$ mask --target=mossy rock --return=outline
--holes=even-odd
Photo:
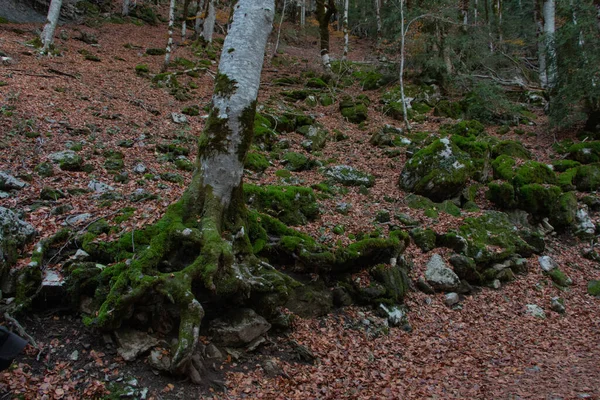
[[[319,104],[326,107],[332,105],[335,101],[335,100],[331,95],[327,94],[321,94],[318,98]]]
[[[582,164],[577,161],[564,159],[559,159],[561,160],[556,160],[552,162],[553,169],[558,172],[564,172],[570,169],[574,169]]]
[[[477,264],[490,265],[497,262],[501,262],[507,259],[514,254],[518,254],[524,257],[528,257],[535,253],[543,251],[543,247],[538,246],[533,246],[531,236],[537,236],[533,232],[523,229],[519,230],[509,219],[505,213],[494,211],[486,211],[482,216],[465,218],[464,223],[458,230],[457,234],[466,240],[466,250],[463,255],[473,258]]]
[[[376,90],[392,82],[395,78],[375,70],[364,70],[360,71],[355,71],[352,75],[359,79],[359,83],[363,90],[367,91]]]
[[[83,167],[84,163],[83,158],[72,150],[68,150],[60,152],[49,155],[49,159],[54,162],[58,163],[61,170],[70,171],[81,171]]]
[[[273,80],[272,83],[277,86],[290,86],[298,84],[302,83],[301,82],[301,80],[297,77],[287,76],[289,77],[284,77],[278,78]]]
[[[576,217],[578,209],[577,197],[573,191],[561,194],[555,207],[555,210],[548,216],[551,224],[556,228],[565,228],[573,226],[576,222]]]
[[[559,174],[557,180],[557,185],[564,191],[571,191],[576,189],[574,184],[574,180],[576,176],[578,168],[571,168]]]
[[[310,125],[298,130],[301,133],[308,139],[302,142],[302,146],[309,152],[318,151],[322,150],[326,145],[329,135],[328,131],[316,125]]]
[[[370,272],[371,276],[385,289],[384,297],[393,303],[397,304],[401,303],[409,288],[409,279],[406,271],[398,265],[392,266],[381,264],[372,268]]]
[[[53,188],[49,187],[43,187],[43,188],[40,194],[40,199],[45,200],[55,201],[62,198],[65,198],[66,196],[64,192],[58,189]]]
[[[174,162],[177,169],[184,171],[193,171],[195,166],[194,165],[187,157],[183,156],[180,156],[176,158]]]
[[[479,284],[483,282],[483,277],[481,273],[478,269],[475,260],[469,257],[463,255],[457,254],[453,254],[449,259],[450,264],[451,264],[456,275],[461,279],[473,284]]]
[[[600,280],[590,280],[588,283],[587,288],[587,292],[592,296],[599,297],[600,295]]]
[[[45,162],[38,164],[34,169],[34,170],[40,177],[45,178],[51,177],[54,176],[54,170],[52,164],[47,162]]]
[[[481,135],[485,132],[485,126],[478,121],[474,120],[465,120],[454,124],[447,124],[440,127],[439,133],[442,135],[457,135],[465,137],[470,137],[475,138]]]
[[[297,171],[301,171],[308,170],[313,168],[314,164],[308,157],[303,154],[296,152],[287,152],[282,156],[282,160],[285,165],[286,169],[297,172]]]
[[[309,88],[323,89],[328,87],[327,83],[322,79],[320,78],[311,78],[306,82],[305,86]]]
[[[462,190],[472,174],[472,161],[468,154],[462,151],[446,138],[435,141],[430,145],[414,154],[406,163],[400,177],[399,183],[400,188],[429,198],[435,201],[441,201],[455,196]]]
[[[545,273],[546,275],[550,277],[553,282],[557,285],[561,287],[564,287],[572,285],[572,281],[563,271],[558,268],[555,268],[550,271]]]
[[[247,156],[244,164],[244,168],[248,169],[255,172],[263,172],[271,165],[265,156],[259,153],[253,152],[252,151],[247,153]]]
[[[431,107],[426,103],[422,101],[413,101],[411,104],[411,108],[415,113],[420,114],[426,114],[431,111]]]
[[[558,201],[563,191],[557,186],[547,186],[535,183],[522,186],[517,190],[518,207],[532,214],[535,218],[540,219],[551,215],[557,209]]]
[[[515,158],[526,160],[530,160],[532,156],[530,151],[525,148],[520,142],[510,140],[506,140],[500,142],[493,146],[492,151],[492,157],[496,158],[501,155],[506,155]]]
[[[443,117],[455,119],[461,118],[464,111],[460,102],[452,102],[448,100],[440,100],[435,106],[434,110],[433,115],[439,117]]]
[[[137,18],[151,25],[158,25],[159,21],[159,18],[155,10],[151,7],[147,5],[141,4],[131,9],[129,15],[131,17]]]
[[[600,190],[600,163],[594,163],[589,165],[579,166],[576,170],[576,172],[572,182],[579,191],[591,192]]]
[[[161,173],[160,175],[161,179],[165,180],[165,181],[173,183],[182,184],[184,183],[184,178],[180,175],[176,173],[166,172],[168,173]]]
[[[413,240],[418,247],[424,252],[428,252],[436,248],[436,233],[432,229],[426,228],[415,228],[410,231],[410,235]]]
[[[123,159],[117,158],[108,158],[104,163],[104,167],[107,171],[112,172],[117,172],[123,169],[124,167],[124,163]]]
[[[260,148],[262,150],[270,150],[275,142],[277,138],[277,132],[271,127],[273,126],[270,120],[258,112],[255,114],[254,129],[253,144]]]
[[[514,186],[507,182],[492,182],[488,184],[488,190],[486,193],[486,198],[499,207],[503,209],[512,209],[516,207],[517,203]]]
[[[587,164],[600,162],[600,141],[589,141],[591,142],[586,142],[574,144],[568,148],[568,155],[570,159],[577,161],[583,164]]]
[[[375,178],[371,175],[346,165],[337,165],[325,169],[324,175],[335,182],[347,186],[364,186],[368,188],[373,186],[375,182]]]
[[[557,178],[555,173],[548,165],[534,161],[527,161],[517,169],[513,181],[515,187],[519,188],[524,185],[533,184],[549,184],[553,185],[557,183]]]
[[[244,184],[244,192],[247,204],[253,209],[270,215],[278,219],[288,225],[302,225],[319,217],[319,209],[314,192],[310,188],[290,186],[260,186]]]
[[[200,114],[200,110],[198,106],[196,105],[191,105],[193,106],[188,106],[183,108],[181,112],[186,115],[193,116],[197,116]]]
[[[500,155],[491,163],[495,179],[502,179],[506,180],[511,181],[515,175],[515,169],[516,163],[515,159],[511,156],[507,155]]]
[[[181,146],[175,143],[163,143],[156,146],[157,151],[161,153],[168,154],[173,157],[182,156],[187,156],[190,154],[190,150],[186,147]]]
[[[148,55],[155,56],[161,56],[166,54],[166,49],[164,48],[149,48],[144,52]]]
[[[308,96],[313,94],[313,91],[309,90],[290,90],[286,91],[282,91],[281,94],[286,100],[293,101],[293,102],[301,100],[305,100]]]
[[[340,101],[339,109],[343,117],[347,119],[348,121],[353,123],[358,124],[364,121],[368,118],[368,105],[371,103],[368,97],[358,95],[355,100],[349,96],[344,96]]]

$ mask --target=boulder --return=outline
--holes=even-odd
[[[457,293],[453,292],[445,294],[444,303],[447,305],[445,306],[451,307],[459,303],[460,301],[459,295]]]
[[[401,188],[427,197],[435,201],[442,201],[454,197],[463,189],[472,174],[472,162],[470,156],[461,150],[447,138],[441,138],[414,154],[406,163],[400,177],[399,184]]]
[[[6,191],[13,190],[20,190],[26,187],[28,184],[20,180],[5,172],[0,171],[0,190]]]
[[[105,193],[109,191],[113,191],[114,189],[113,187],[102,182],[95,180],[91,180],[88,185],[88,189],[100,194]]]
[[[555,260],[549,256],[542,256],[538,258],[538,259],[540,266],[544,272],[548,273],[555,269],[559,267]]]
[[[3,281],[8,273],[11,265],[15,263],[17,259],[18,250],[32,241],[36,233],[34,227],[28,223],[23,221],[12,211],[4,207],[0,207],[0,281]]]
[[[551,300],[551,310],[556,312],[560,314],[564,314],[566,312],[566,308],[564,303],[564,299],[563,299],[559,297],[552,297]]]
[[[434,289],[444,291],[452,291],[457,289],[460,285],[460,280],[453,270],[448,267],[442,257],[438,254],[434,254],[427,264],[427,268],[425,272],[425,278],[429,285],[431,285]]]
[[[325,171],[325,176],[340,184],[347,186],[359,186],[363,185],[367,187],[372,187],[375,180],[373,176],[347,165],[338,165],[327,168]]]
[[[543,309],[537,305],[533,304],[527,304],[526,307],[525,311],[526,315],[530,315],[537,318],[545,319],[546,317],[545,313]]]
[[[584,205],[584,207],[580,208],[577,212],[575,220],[576,220],[575,227],[575,235],[581,238],[586,239],[594,238],[596,227],[588,213],[587,206]]]
[[[146,333],[140,331],[129,329],[123,329],[115,332],[115,338],[118,345],[117,352],[126,361],[133,361],[140,355],[155,346],[160,342],[155,338]]]
[[[588,294],[592,295],[597,297],[600,296],[600,280],[590,280],[587,286],[587,290]]]
[[[257,314],[254,310],[246,308],[236,310],[230,314],[214,320],[210,322],[209,331],[215,341],[225,346],[241,347],[250,343],[268,331],[272,327],[264,318]]]
[[[71,150],[67,150],[59,152],[52,153],[47,157],[51,162],[59,164],[59,166],[62,170],[73,171],[78,171],[82,169],[84,162],[83,158],[75,152]]]

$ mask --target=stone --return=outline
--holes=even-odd
[[[143,174],[145,173],[147,169],[146,165],[142,163],[139,163],[134,166],[133,172],[137,174]]]
[[[76,261],[83,261],[87,260],[90,256],[88,253],[81,249],[78,249],[74,255],[72,257],[73,260]]]
[[[373,187],[375,180],[373,176],[347,165],[337,165],[327,168],[325,171],[325,176],[340,184],[347,186],[359,186],[363,185],[367,187]]]
[[[90,181],[87,187],[91,190],[95,192],[100,194],[105,193],[110,191],[114,191],[114,188],[111,186],[102,182],[95,180],[91,180],[93,181]]]
[[[73,361],[78,361],[79,357],[79,353],[77,349],[70,354],[69,359]]]
[[[558,265],[555,260],[554,260],[549,256],[540,256],[542,257],[538,257],[538,259],[540,266],[544,272],[548,273],[553,270],[559,267],[558,266]]]
[[[17,260],[17,255],[19,250],[32,241],[36,234],[36,231],[33,226],[26,222],[21,220],[14,212],[4,207],[0,207],[0,283],[2,290],[6,293],[14,293],[14,276],[9,278],[10,266],[14,264]]]
[[[587,206],[584,206],[577,211],[575,221],[575,235],[583,239],[588,239],[594,237],[595,233],[596,227],[588,213]]]
[[[184,114],[173,112],[171,113],[171,117],[174,123],[179,124],[186,124],[188,123],[188,119],[187,118]]]
[[[93,214],[87,213],[84,213],[80,214],[68,217],[63,225],[77,225],[91,218]]]
[[[209,331],[214,339],[224,346],[244,346],[265,333],[272,327],[262,316],[257,314],[254,310],[247,308],[239,309],[224,317],[216,319],[210,322]]]
[[[501,287],[501,283],[499,279],[494,279],[490,285],[490,287],[496,290],[500,289]]]
[[[206,347],[205,352],[206,357],[212,359],[220,359],[224,358],[222,353],[213,343],[209,343]]]
[[[527,304],[526,307],[525,311],[526,315],[530,315],[537,318],[545,319],[546,317],[545,313],[543,309],[537,305],[533,304]]]
[[[419,277],[419,278],[416,283],[417,288],[422,292],[426,294],[434,294],[435,292],[433,288],[427,283],[423,277]]]
[[[0,190],[8,191],[13,190],[20,190],[26,187],[28,184],[24,182],[3,171],[0,171]]]
[[[460,284],[460,280],[453,270],[448,267],[442,257],[438,254],[434,254],[427,264],[427,268],[425,272],[425,279],[435,290],[448,291],[456,290]]]
[[[10,194],[3,191],[0,191],[0,199],[5,199],[11,196],[10,195]]]
[[[445,306],[451,307],[459,303],[460,301],[459,295],[457,293],[453,292],[445,294],[444,303],[447,305]]]
[[[62,170],[72,171],[76,171],[81,169],[84,163],[84,159],[75,152],[71,150],[64,150],[64,151],[52,153],[47,156],[49,160],[54,163],[58,163]]]
[[[168,355],[163,354],[162,350],[157,349],[153,349],[148,358],[148,362],[151,367],[159,371],[168,372],[170,368],[171,361]]]
[[[280,367],[278,362],[276,358],[271,358],[264,360],[261,364],[261,366],[265,372],[265,374],[269,377],[273,378],[279,376],[284,376],[286,375],[282,368]]]
[[[446,137],[435,141],[430,145],[414,154],[405,164],[401,174],[399,182],[400,188],[429,198],[434,201],[441,201],[452,198],[462,190],[471,177],[473,171],[471,157],[461,150]]]
[[[563,299],[559,297],[552,297],[551,300],[551,310],[556,312],[560,314],[564,314],[566,312],[566,308],[564,303],[564,299]]]
[[[482,279],[481,275],[477,269],[475,261],[471,258],[460,254],[453,254],[449,259],[454,271],[459,278],[468,282],[480,283]]]
[[[405,325],[407,323],[406,312],[401,308],[397,306],[391,306],[389,307],[381,303],[379,306],[383,312],[387,319],[389,326],[393,327],[397,327]]]
[[[120,356],[126,361],[133,361],[140,355],[145,352],[158,345],[159,341],[155,338],[146,333],[130,329],[121,329],[115,333],[115,338],[118,346],[117,351]]]
[[[592,280],[588,282],[587,289],[588,294],[592,295],[597,297],[600,296],[600,280]]]

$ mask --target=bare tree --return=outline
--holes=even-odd
[[[172,51],[173,43],[173,33],[174,19],[176,0],[170,0],[169,15],[168,35],[168,39],[167,43],[164,63],[162,69],[163,72],[167,70],[169,66]]]
[[[62,5],[62,0],[52,0],[48,11],[47,20],[40,37],[42,44],[42,52],[47,53],[50,47],[53,43],[54,35],[60,14],[60,12]]]
[[[196,13],[194,26],[195,36],[195,37],[199,37],[201,33],[202,23],[203,25],[203,20],[202,16],[204,12],[205,0],[198,0]]]
[[[122,9],[122,15],[124,16],[129,16],[130,0],[123,0]]]
[[[344,7],[343,22],[344,46],[342,61],[347,59],[348,52],[349,50],[349,37],[348,22],[348,18],[349,0],[344,0]]]
[[[211,43],[213,35],[216,19],[215,0],[209,0],[208,4],[208,8],[207,15],[203,23],[203,38],[206,43]]]
[[[330,40],[329,39],[329,24],[332,16],[336,11],[335,0],[327,0],[327,4],[325,4],[325,0],[316,0],[316,16],[319,24],[320,40],[320,53],[322,60],[322,65],[327,72],[331,71],[331,65],[329,53]]]

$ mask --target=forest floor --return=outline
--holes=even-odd
[[[222,373],[223,389],[199,387],[173,377],[153,373],[144,359],[128,363],[118,356],[111,338],[85,327],[76,313],[53,307],[20,317],[20,322],[45,350],[39,355],[32,347],[16,360],[14,369],[0,373],[0,399],[78,399],[106,395],[108,390],[125,398],[124,385],[135,388],[131,397],[154,399],[215,398],[322,399],[355,398],[476,398],[545,399],[600,398],[600,301],[586,294],[587,281],[600,278],[599,265],[580,256],[584,243],[569,236],[548,237],[545,255],[551,255],[575,283],[566,291],[547,284],[535,256],[529,260],[529,273],[497,290],[486,288],[464,297],[458,310],[444,306],[444,294],[427,295],[413,290],[406,296],[411,332],[392,327],[386,335],[379,328],[384,322],[369,309],[350,307],[321,318],[296,320],[293,331],[271,336],[266,344],[253,353],[236,358],[228,357],[216,368]],[[172,202],[179,198],[192,175],[159,158],[155,144],[176,140],[190,145],[190,160],[195,156],[195,139],[202,131],[205,113],[201,109],[210,102],[216,63],[198,77],[181,77],[180,84],[195,82],[186,101],[177,101],[167,90],[136,74],[135,65],[146,63],[153,74],[159,72],[164,57],[145,55],[145,48],[164,48],[166,27],[106,23],[97,27],[67,25],[57,29],[57,44],[61,57],[40,57],[27,43],[41,26],[30,24],[0,24],[0,49],[13,59],[0,67],[0,109],[0,169],[31,178],[28,187],[0,201],[0,206],[26,210],[26,220],[37,228],[42,238],[49,237],[66,225],[68,217],[89,212],[89,218],[74,227],[82,228],[102,216],[121,229],[102,238],[112,240],[120,234],[155,222]],[[441,213],[436,221],[407,206],[397,182],[407,155],[389,159],[382,150],[368,143],[371,134],[385,124],[401,127],[401,123],[381,113],[376,101],[381,91],[364,92],[373,100],[366,126],[360,129],[342,118],[337,106],[305,108],[329,131],[336,129],[347,135],[350,140],[328,143],[321,157],[359,168],[376,176],[376,184],[366,195],[351,187],[345,196],[320,201],[321,219],[298,228],[314,236],[346,241],[349,234],[372,230],[376,212],[382,209],[409,214],[439,232],[458,225],[464,217],[479,214],[466,212],[460,218]],[[280,56],[265,61],[259,105],[277,105],[281,88],[272,84],[272,79],[320,70],[316,36],[296,36],[293,26],[284,26]],[[50,154],[75,146],[94,169],[89,173],[56,170],[54,177],[40,178],[33,169]],[[539,161],[548,161],[555,138],[541,113],[534,125],[522,127],[528,134],[505,133],[502,138],[521,141]],[[41,188],[86,188],[92,179],[108,184],[125,196],[108,202],[99,200],[92,192],[39,203]],[[103,151],[123,150],[125,169],[133,179],[119,184],[105,171]],[[349,57],[354,62],[374,62],[372,43],[354,38]],[[136,177],[133,170],[141,162],[150,174],[179,173],[185,181],[178,183]],[[410,278],[417,280],[430,256],[412,244],[405,253],[415,261]],[[291,359],[288,352],[291,339],[307,347],[317,357],[314,364]],[[170,114],[191,105],[200,105],[200,116],[188,116],[189,125],[175,125]],[[262,174],[248,174],[247,182],[280,183],[274,172],[282,168],[277,161]],[[323,176],[315,170],[292,173],[301,186],[321,183]],[[414,130],[436,132],[440,124],[452,121],[430,116]],[[550,297],[563,296],[568,310],[562,315],[549,311]],[[525,314],[526,304],[540,304],[548,317],[542,320]],[[158,198],[136,203],[127,197],[140,188]],[[194,58],[190,45],[176,45],[174,57]],[[302,152],[303,135],[287,133],[292,149]],[[281,373],[272,377],[264,369],[266,359],[279,365]],[[340,200],[353,205],[348,216],[333,211]],[[338,33],[332,37],[333,58],[340,56],[342,43]],[[82,32],[92,33],[99,43],[90,45],[78,39]],[[345,233],[339,237],[332,233],[334,226],[345,225]],[[66,214],[53,215],[50,211],[60,205],[66,206]],[[362,90],[357,85],[341,90],[353,95]],[[478,200],[481,210],[494,208],[484,200]],[[575,132],[561,132],[558,139],[573,136]],[[122,140],[130,140],[131,147],[121,148]],[[18,266],[28,264],[25,257]],[[444,249],[434,250],[445,256]]]

